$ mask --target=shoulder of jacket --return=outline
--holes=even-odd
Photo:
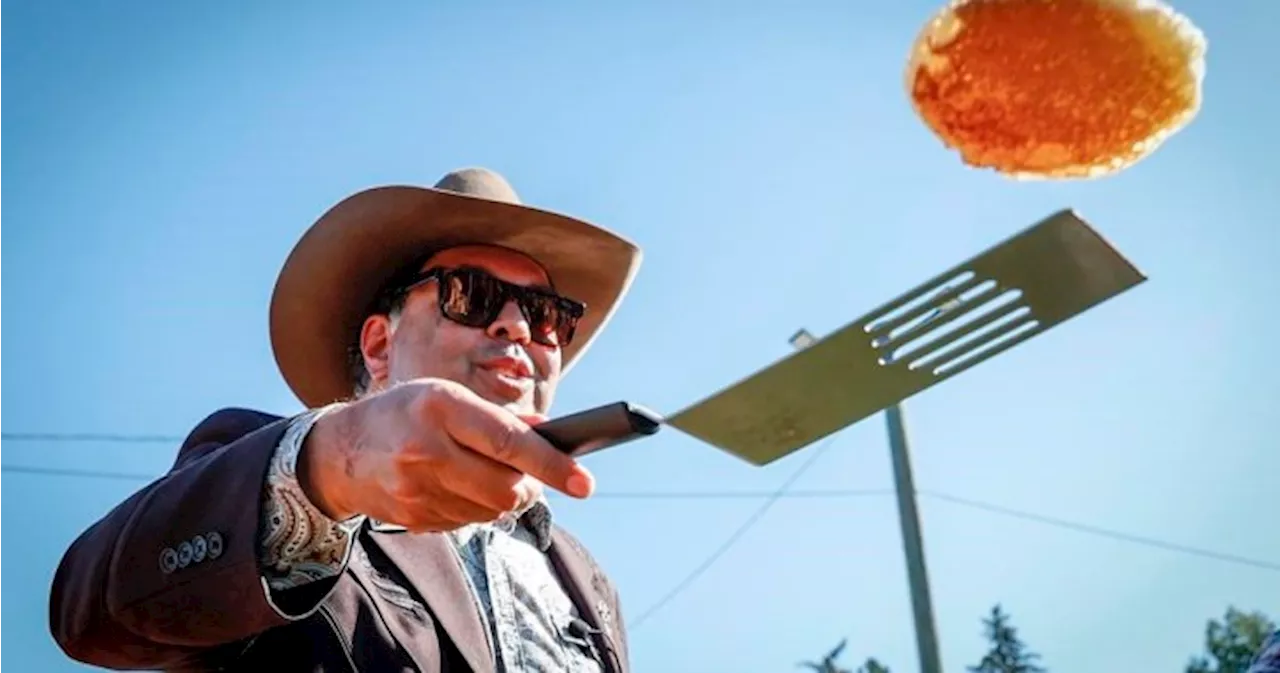
[[[183,442],[183,450],[201,444],[216,443],[223,444],[231,442],[274,423],[284,420],[282,416],[247,408],[227,407],[216,411],[207,416],[194,427]]]

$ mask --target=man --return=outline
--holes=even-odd
[[[309,410],[290,419],[242,409],[222,409],[199,424],[185,441],[171,471],[115,508],[76,539],[56,571],[51,594],[51,629],[62,650],[79,661],[111,668],[186,670],[354,671],[627,671],[628,656],[616,589],[583,548],[553,522],[542,485],[585,499],[593,490],[592,475],[529,428],[545,419],[560,378],[575,363],[615,310],[641,261],[633,243],[586,222],[524,206],[502,176],[480,168],[451,172],[433,188],[381,187],[358,193],[329,210],[300,240],[283,267],[271,301],[270,334],[280,373]]]

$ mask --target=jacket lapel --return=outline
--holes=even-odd
[[[588,557],[575,540],[558,527],[553,527],[548,555],[561,578],[567,591],[579,610],[581,618],[604,635],[603,642],[597,637],[597,646],[606,648],[616,656],[605,656],[606,669],[615,673],[627,673],[626,653],[619,647],[621,634],[617,632],[617,623],[608,591],[608,585],[597,566]]]
[[[475,598],[459,564],[458,558],[445,535],[414,535],[395,528],[385,529],[375,526],[368,536],[397,567],[416,591],[428,605],[431,612],[476,673],[492,673],[496,668],[491,647]],[[413,634],[398,634],[407,640],[404,646],[412,648],[416,639]]]

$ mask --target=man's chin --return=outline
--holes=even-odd
[[[482,398],[497,405],[501,406],[518,415],[526,415],[536,413],[535,396],[536,386],[510,380],[499,376],[484,372],[474,380],[471,389]]]

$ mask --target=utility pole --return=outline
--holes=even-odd
[[[901,533],[907,569],[918,655],[922,673],[942,673],[938,642],[926,567],[913,476],[909,457],[908,444],[901,404],[895,404],[886,409],[886,420]],[[799,350],[816,343],[818,339],[803,328],[789,339],[792,346]]]
[[[924,553],[913,477],[901,404],[895,404],[886,409],[886,419],[902,539],[906,563],[916,635],[917,647],[922,673],[941,673],[940,655]]]

